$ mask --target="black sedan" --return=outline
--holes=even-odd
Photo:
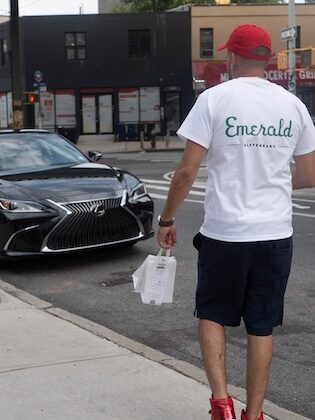
[[[89,152],[89,158],[66,139],[56,134],[40,130],[22,130],[15,132],[0,132],[0,257],[15,257],[41,254],[62,253],[97,247],[125,244],[133,244],[138,241],[152,236],[153,203],[146,191],[144,184],[134,175],[126,171],[94,162],[100,158],[102,154]]]

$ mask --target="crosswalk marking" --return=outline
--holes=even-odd
[[[145,184],[150,196],[154,199],[166,200],[170,184],[170,180],[166,180],[165,177],[163,180],[143,179],[142,180]],[[292,196],[292,206],[293,210],[302,210],[302,211],[293,211],[293,216],[299,216],[311,218],[315,218],[315,215],[311,206],[312,205],[304,205],[305,202],[310,204],[315,203],[315,200],[298,198]],[[193,199],[193,196],[205,197],[206,184],[198,182],[194,183],[190,192],[188,196],[184,201],[189,203],[204,204],[204,200]],[[304,210],[308,210],[311,212],[302,212]],[[303,205],[296,202],[297,201],[303,203]]]
[[[315,214],[301,213],[293,212],[292,214],[297,216],[301,216],[315,218]]]
[[[159,199],[163,199],[166,200],[167,198],[167,196],[159,194],[154,193],[150,193],[151,198]],[[184,201],[187,202],[197,203],[200,204],[204,204],[204,201],[191,199],[186,198]]]
[[[149,189],[158,189],[164,191],[168,191],[169,189],[169,187],[161,186],[156,185],[146,184],[146,187]],[[205,192],[195,191],[192,190],[188,193],[191,194],[196,195],[205,196]]]
[[[159,180],[147,179],[143,179],[142,177],[141,181],[145,183],[147,183],[154,184],[152,183],[159,184],[165,184],[170,185],[170,181]]]
[[[312,207],[310,206],[303,206],[299,204],[295,203],[292,203],[292,206],[299,209],[309,209]]]

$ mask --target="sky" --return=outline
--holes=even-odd
[[[28,15],[63,14],[79,14],[81,8],[83,13],[98,13],[98,0],[19,0],[19,12],[20,16]],[[10,0],[0,0],[0,15],[9,15],[10,11]]]
[[[81,7],[82,13],[98,13],[98,0],[19,0],[19,12],[20,16],[28,15],[63,14],[79,14]],[[9,15],[10,7],[10,0],[0,0],[0,15]],[[296,3],[304,2],[304,0],[296,0]]]

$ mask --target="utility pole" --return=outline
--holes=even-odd
[[[19,129],[23,128],[24,123],[23,118],[23,105],[21,77],[20,58],[19,26],[19,21],[18,0],[11,0],[10,5],[11,16],[10,19],[10,32],[11,54],[11,78],[12,94],[13,116],[13,129]]]
[[[295,35],[291,37],[288,41],[288,90],[295,95],[296,93],[296,55],[295,51],[296,45],[296,34],[295,27],[296,29],[295,10],[295,0],[289,0],[288,8],[288,24],[289,28],[294,28]]]

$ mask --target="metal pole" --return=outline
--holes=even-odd
[[[296,55],[295,51],[296,45],[296,35],[288,40],[288,51],[289,49],[288,56],[288,90],[296,96],[296,74],[295,70],[296,66]],[[295,13],[295,0],[289,0],[288,8],[289,6],[288,15],[288,24],[289,28],[296,28]]]
[[[11,0],[10,7],[11,14],[10,21],[10,30],[11,52],[11,75],[12,95],[13,117],[13,129],[22,129],[24,124],[23,119],[23,112],[22,89],[21,79],[20,56],[19,29],[19,19],[18,4],[18,0]]]
[[[41,90],[40,83],[38,83],[38,97],[39,113],[38,128],[41,129],[42,129],[42,112],[41,95]]]

